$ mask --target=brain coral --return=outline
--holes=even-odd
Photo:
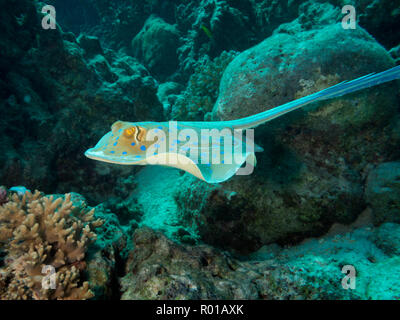
[[[15,194],[11,197],[10,201],[0,207],[0,249],[5,255],[4,262],[0,261],[0,300],[7,299],[87,299],[93,296],[88,283],[81,280],[81,272],[85,267],[84,257],[89,244],[97,238],[92,229],[101,225],[102,221],[93,219],[94,210],[73,207],[70,194],[65,195],[65,197],[56,199],[52,196],[45,196],[37,191],[33,194],[27,191],[22,197]],[[42,272],[45,266],[53,267],[55,278],[55,289],[48,289],[41,284],[47,274]]]

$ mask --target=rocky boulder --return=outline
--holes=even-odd
[[[381,164],[369,173],[366,184],[365,195],[367,201],[371,206],[373,210],[375,223],[390,222],[400,222],[400,162],[390,162]]]
[[[258,113],[315,92],[345,80],[350,80],[374,72],[382,71],[394,66],[394,61],[385,49],[378,44],[370,35],[361,28],[354,30],[344,30],[340,24],[331,24],[319,29],[299,32],[296,24],[289,24],[280,27],[275,34],[258,45],[244,52],[234,59],[225,71],[220,86],[220,94],[213,111],[216,118],[225,120],[238,118]],[[337,126],[343,128],[347,126],[362,125],[372,121],[378,121],[393,114],[395,102],[395,96],[390,89],[377,88],[365,91],[355,96],[351,96],[353,103],[346,98],[326,103],[324,108],[319,109],[308,117],[307,125],[315,127]],[[305,110],[316,109],[307,106]],[[388,99],[384,93],[379,92],[388,92]],[[389,84],[388,88],[393,88],[393,84]],[[381,107],[384,102],[386,107]]]
[[[159,76],[167,76],[176,71],[178,64],[178,57],[177,50],[179,46],[179,32],[175,26],[167,23],[162,19],[155,16],[150,16],[145,23],[141,31],[136,35],[132,41],[132,48],[134,56],[141,60],[148,67],[152,74]]]
[[[258,155],[258,163],[254,173],[249,176],[237,176],[219,186],[206,186],[203,182],[185,175],[175,198],[182,213],[197,224],[203,241],[226,249],[248,252],[268,243],[290,243],[300,241],[308,236],[322,234],[335,222],[350,223],[362,212],[366,205],[363,195],[363,184],[371,166],[397,157],[399,140],[395,133],[398,114],[397,84],[393,82],[334,100],[310,106],[287,115],[256,129],[256,141],[266,150]],[[312,93],[347,79],[353,79],[372,72],[384,70],[394,66],[394,61],[382,46],[360,27],[355,30],[343,30],[340,24],[331,23],[336,20],[335,11],[329,16],[323,15],[319,20],[315,18],[319,25],[310,30],[310,26],[305,24],[307,11],[304,16],[287,25],[282,25],[271,37],[236,57],[226,69],[220,85],[220,93],[213,111],[214,117],[225,120],[238,118],[254,114]]]
[[[196,246],[180,245],[168,239],[163,235],[148,228],[139,228],[134,235],[134,248],[127,261],[125,275],[121,280],[122,300],[141,299],[165,300],[186,299],[306,299],[313,297],[327,297],[324,288],[315,287],[310,283],[296,276],[295,272],[271,260],[258,262],[240,262],[229,255],[206,245]]]

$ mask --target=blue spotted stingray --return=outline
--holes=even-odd
[[[245,163],[255,167],[256,162],[255,153],[263,149],[252,143],[252,139],[243,139],[236,136],[233,132],[253,128],[309,104],[338,97],[400,78],[400,65],[383,72],[370,74],[351,81],[345,81],[310,95],[254,115],[239,119],[227,121],[193,122],[128,122],[118,121],[113,124],[110,131],[102,137],[95,147],[87,150],[84,154],[89,158],[100,161],[124,165],[162,165],[181,169],[209,183],[219,183],[227,180],[237,173]],[[231,131],[231,139],[226,142],[225,137],[221,135],[219,140],[209,136],[204,136],[204,130]],[[229,153],[236,161],[224,161],[224,153]],[[206,160],[201,162],[203,155]],[[218,158],[216,162],[212,160]],[[205,139],[207,143],[203,143]]]

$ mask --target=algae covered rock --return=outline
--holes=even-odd
[[[134,55],[144,63],[154,75],[171,75],[176,69],[178,65],[178,59],[177,50],[179,46],[179,32],[175,26],[167,23],[162,19],[151,15],[145,23],[142,30],[138,33],[132,41],[132,48]]]
[[[236,57],[226,70],[220,83],[220,94],[213,110],[215,116],[221,119],[234,119],[258,113],[317,91],[345,80],[350,80],[363,75],[387,69],[394,65],[392,58],[370,35],[360,28],[351,31],[343,29],[340,23],[313,30],[293,33],[283,27],[266,40]],[[357,95],[357,100],[352,96],[353,103],[345,102],[349,98],[345,98],[339,103],[329,103],[329,106],[314,114],[307,121],[308,126],[312,125],[316,127],[329,125],[343,127],[351,125],[362,125],[373,120],[378,121],[393,114],[395,102],[395,95],[387,88],[387,95],[379,92],[385,89],[375,88]],[[313,107],[306,107],[307,111]]]
[[[257,250],[261,246],[275,242],[287,244],[298,242],[309,236],[315,236],[320,235],[327,231],[334,222],[349,223],[355,219],[363,207],[362,188],[356,181],[347,180],[344,176],[336,177],[330,174],[326,170],[315,167],[309,168],[304,167],[297,172],[291,174],[290,180],[285,181],[290,174],[286,171],[290,168],[275,168],[271,170],[270,175],[264,176],[259,175],[236,177],[219,186],[211,186],[195,178],[185,175],[180,182],[180,186],[176,193],[176,199],[181,216],[186,217],[189,225],[193,224],[197,226],[200,238],[204,242],[223,249],[244,254]]]
[[[139,299],[240,299],[308,299],[312,297],[322,297],[326,296],[322,289],[313,286],[299,278],[290,269],[271,260],[258,262],[241,262],[235,259],[228,254],[204,245],[196,246],[180,245],[168,239],[163,235],[148,228],[139,228],[134,235],[134,248],[127,261],[125,275],[121,280],[122,300]]]
[[[400,225],[395,223],[383,223],[380,227],[376,229],[372,238],[372,239],[376,246],[382,250],[386,254],[389,256],[400,256]]]
[[[182,85],[178,83],[174,82],[166,82],[164,83],[159,85],[158,89],[157,96],[159,100],[163,105],[164,109],[164,113],[166,114],[166,118],[170,118],[168,116],[171,112],[172,105],[174,105],[179,96],[179,93],[184,89]]]
[[[200,121],[204,120],[206,121],[210,120],[212,108],[218,96],[218,89],[220,81],[224,71],[229,64],[238,53],[239,52],[231,51],[229,52],[223,51],[220,56],[215,58],[212,61],[207,55],[202,59],[191,76],[186,90],[180,95],[178,97],[171,111],[170,118],[178,120],[183,120],[187,121],[192,120]]]
[[[98,54],[100,55],[104,55],[104,53],[99,40],[97,37],[89,36],[82,34],[77,38],[77,41],[80,47],[84,49],[86,54],[88,57],[92,57]]]
[[[138,228],[133,236],[134,245],[126,264],[125,275],[120,279],[122,299],[339,299],[395,299],[400,293],[398,277],[400,270],[399,257],[397,256],[398,242],[394,239],[390,242],[387,233],[398,230],[399,224],[385,224],[380,227],[360,226],[344,232],[333,232],[318,238],[311,238],[296,246],[283,247],[278,245],[268,246],[249,256],[241,256],[240,260],[228,253],[220,251],[206,245],[191,246],[178,244],[168,239],[159,232],[146,228]],[[356,274],[356,287],[351,290],[344,290],[343,284],[345,275],[343,271],[344,266],[354,267]]]
[[[400,222],[400,162],[390,162],[388,163],[383,163],[370,172],[367,179],[365,192],[367,201],[372,207],[374,214],[374,222],[378,224],[384,222]]]
[[[395,157],[399,138],[394,138],[395,124],[393,120],[398,113],[398,100],[396,94],[396,82],[295,111],[256,129],[256,142],[266,150],[258,155],[258,164],[251,176],[237,176],[217,187],[205,188],[203,182],[184,176],[176,197],[181,212],[196,221],[202,240],[213,245],[242,252],[248,252],[273,242],[284,243],[300,241],[306,237],[323,234],[334,222],[350,223],[362,212],[366,205],[363,195],[363,183],[371,165]],[[235,119],[254,114],[315,92],[346,79],[353,79],[371,72],[384,70],[393,66],[394,62],[386,50],[361,28],[352,31],[342,29],[340,24],[321,25],[310,31],[297,20],[290,24],[284,25],[273,35],[258,45],[242,53],[231,62],[225,71],[220,84],[220,94],[213,110],[214,116],[224,120]],[[327,16],[322,21],[332,22]]]
[[[102,47],[98,38],[87,36],[80,36],[77,41],[71,34],[66,34],[59,27],[55,30],[45,30],[40,27],[40,8],[35,8],[33,4],[23,1],[21,5],[11,6],[13,11],[6,13],[15,18],[9,24],[3,18],[0,23],[5,32],[0,35],[0,42],[15,53],[6,51],[0,58],[0,63],[2,70],[0,107],[2,111],[0,130],[0,178],[5,185],[24,185],[33,189],[37,186],[48,192],[81,191],[86,188],[85,195],[89,198],[103,199],[99,192],[108,188],[114,189],[112,174],[106,179],[95,173],[97,166],[84,158],[83,152],[95,143],[110,127],[115,120],[124,119],[131,121],[140,120],[162,120],[162,104],[157,99],[157,82],[150,75],[146,68],[135,59]],[[123,175],[120,167],[108,168],[117,173],[114,177]],[[15,17],[26,17],[20,26]],[[23,40],[11,43],[12,37]],[[90,186],[95,180],[99,181]]]

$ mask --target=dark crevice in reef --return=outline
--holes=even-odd
[[[120,282],[120,278],[121,278],[125,275],[125,271],[127,260],[122,257],[120,252],[117,250],[115,253],[115,262],[114,271],[111,276],[110,286],[112,294],[111,293],[110,299],[113,300],[120,300],[122,295],[121,287]]]

